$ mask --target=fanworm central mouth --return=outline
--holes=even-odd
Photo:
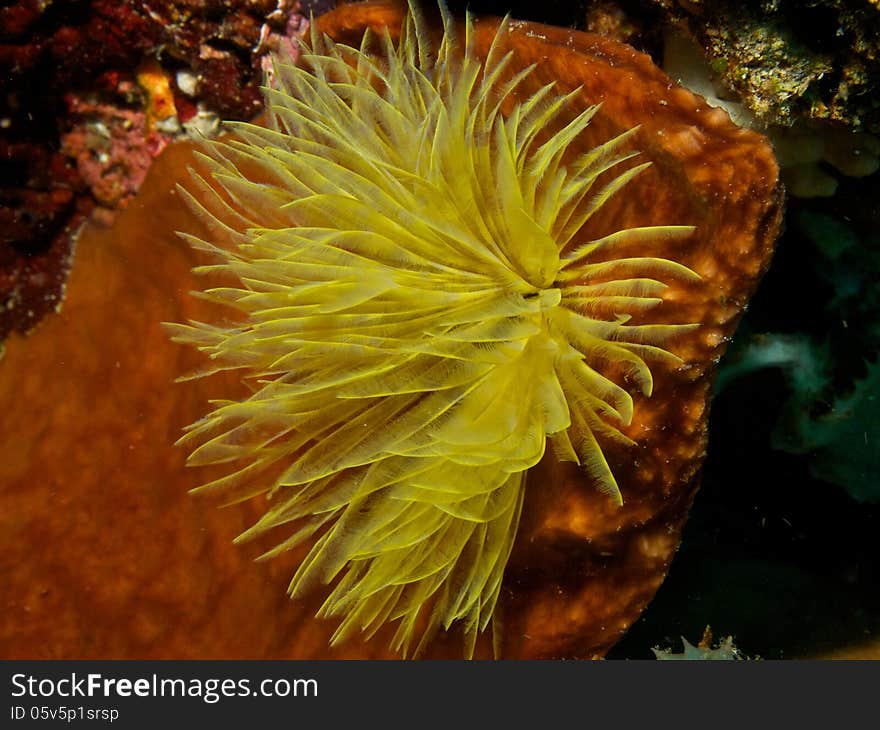
[[[461,620],[467,657],[492,616],[520,517],[528,469],[541,461],[549,442],[557,458],[579,463],[596,487],[618,503],[622,497],[600,444],[632,441],[622,432],[633,418],[632,390],[651,395],[651,362],[678,360],[666,347],[688,324],[649,324],[645,313],[660,305],[670,282],[699,278],[691,269],[664,258],[616,256],[615,252],[692,235],[691,226],[633,227],[591,240],[591,218],[649,164],[629,165],[632,129],[578,156],[569,147],[588,126],[598,107],[565,116],[580,91],[560,97],[549,84],[521,104],[508,101],[530,71],[510,72],[511,54],[502,52],[508,24],[502,23],[486,61],[475,58],[471,18],[459,36],[445,11],[443,40],[433,45],[426,22],[411,8],[396,46],[387,32],[368,34],[360,49],[334,43],[314,30],[296,65],[277,58],[266,96],[270,127],[237,124],[233,141],[208,143],[206,161],[213,183],[195,174],[189,202],[227,245],[186,237],[219,261],[202,269],[233,283],[203,293],[240,313],[230,323],[171,325],[176,340],[196,346],[210,357],[206,372],[241,368],[254,392],[243,402],[221,402],[180,440],[192,449],[190,464],[233,463],[228,475],[203,487],[245,499],[265,491],[270,508],[242,539],[288,524],[292,532],[269,556],[315,539],[290,586],[293,597],[324,584],[332,587],[319,615],[339,618],[334,643],[361,629],[368,637],[386,623],[398,621],[393,647],[405,655],[421,650],[435,631]]]

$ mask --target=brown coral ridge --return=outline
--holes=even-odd
[[[211,476],[183,466],[184,454],[170,446],[182,428],[205,411],[207,397],[240,398],[243,388],[234,375],[173,385],[173,377],[195,365],[190,354],[167,342],[157,323],[207,317],[206,304],[191,299],[193,254],[171,234],[176,229],[198,233],[198,226],[171,193],[173,180],[184,180],[192,157],[181,149],[168,150],[151,172],[143,191],[110,232],[89,230],[80,239],[64,309],[29,338],[14,337],[0,366],[0,448],[11,457],[0,466],[4,545],[0,566],[7,597],[0,633],[0,651],[6,657],[385,657],[389,633],[384,629],[367,645],[353,640],[331,650],[326,643],[335,626],[312,618],[323,596],[290,603],[283,591],[301,552],[256,565],[249,563],[261,546],[233,546],[230,541],[262,512],[260,500],[220,511],[185,492]],[[653,398],[637,398],[634,422],[627,431],[638,447],[605,450],[624,497],[622,508],[597,492],[576,467],[547,458],[529,474],[523,520],[506,576],[499,614],[504,626],[500,648],[502,657],[590,657],[603,654],[638,616],[665,576],[695,491],[705,447],[708,396],[715,365],[769,259],[782,209],[774,154],[761,136],[735,127],[722,112],[675,85],[642,54],[600,37],[532,24],[514,23],[507,42],[519,68],[538,62],[529,89],[555,80],[561,93],[582,85],[583,104],[604,103],[582,142],[588,147],[641,123],[634,145],[654,164],[605,207],[589,237],[625,227],[672,223],[697,225],[694,238],[654,254],[680,261],[702,275],[701,285],[677,285],[664,303],[664,322],[699,322],[699,329],[675,343],[683,368],[656,367]],[[365,26],[398,28],[403,15],[396,6],[372,3],[346,7],[320,18],[321,28],[337,39],[359,44]],[[460,656],[458,637],[438,637],[428,656]],[[484,52],[498,21],[477,22],[477,45]],[[491,656],[490,637],[484,636],[476,655]]]

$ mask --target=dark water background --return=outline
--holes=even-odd
[[[757,370],[729,384],[712,403],[708,454],[701,485],[669,576],[643,615],[608,658],[648,658],[653,646],[681,651],[680,635],[696,645],[708,624],[717,639],[731,634],[743,653],[771,659],[822,655],[838,648],[880,641],[880,505],[856,500],[842,487],[816,478],[810,471],[810,454],[785,453],[772,445],[792,390],[780,369]],[[877,227],[871,233],[868,218],[876,216],[878,200],[865,198],[860,182],[844,182],[836,200],[789,201],[786,230],[778,243],[775,258],[746,314],[732,349],[758,331],[805,335],[830,344],[834,380],[827,398],[813,407],[828,407],[831,399],[847,392],[877,356],[869,331],[877,322],[867,310],[847,322],[830,302],[840,293],[804,227],[794,222],[807,210],[846,221],[846,206],[864,212],[866,219],[852,224],[864,247],[872,247],[868,260],[878,257]],[[877,279],[867,262],[854,301],[863,303],[877,296]],[[877,421],[867,426],[863,448],[872,449],[876,463],[880,441],[866,441],[877,432]],[[846,461],[846,452],[834,457]]]

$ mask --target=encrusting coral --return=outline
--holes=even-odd
[[[0,368],[19,379],[16,396],[3,385],[0,434],[18,433],[3,448],[18,454],[3,482],[6,518],[21,527],[0,568],[12,589],[29,574],[55,576],[45,600],[23,597],[8,613],[25,631],[1,633],[6,655],[33,655],[38,638],[53,656],[234,656],[248,639],[247,656],[374,656],[452,623],[425,646],[425,656],[461,655],[460,628],[475,656],[585,657],[603,654],[638,615],[665,575],[694,493],[705,445],[707,398],[715,364],[769,258],[781,214],[777,169],[767,142],[670,82],[644,55],[606,39],[543,26],[482,20],[458,29],[439,87],[458,64],[473,78],[459,93],[475,104],[448,105],[435,119],[434,140],[484,118],[491,133],[467,156],[451,144],[430,146],[442,166],[406,159],[426,175],[399,177],[407,165],[355,157],[335,140],[348,105],[366,104],[378,122],[349,130],[403,155],[412,139],[392,139],[390,120],[406,113],[366,98],[386,83],[348,84],[359,62],[376,75],[411,57],[382,43],[386,27],[394,44],[405,15],[397,5],[367,2],[320,17],[319,30],[358,49],[367,26],[375,33],[351,66],[313,56],[301,72],[278,65],[274,130],[241,129],[213,162],[196,161],[204,187],[186,183],[209,228],[155,209],[161,198],[149,193],[120,217],[119,225],[160,237],[164,253],[148,253],[120,233],[106,275],[82,267],[109,256],[84,239],[74,268],[63,325],[50,318],[29,340],[14,339]],[[94,452],[76,448],[70,409],[38,387],[57,366],[56,345],[76,364],[65,383],[67,404],[88,403],[110,383],[116,396],[95,414]],[[188,319],[218,323],[177,332],[222,356],[201,365],[222,372],[165,389],[157,383],[186,364],[178,349],[158,343],[157,322]],[[296,564],[316,568],[317,584],[349,565],[325,609],[356,631],[340,646],[326,646],[338,623],[309,620],[326,596],[318,586],[285,607],[277,578]],[[218,280],[209,298],[240,310],[235,319],[203,302],[185,303],[193,254],[164,237],[169,225],[216,244],[207,273]],[[362,520],[391,519],[406,509],[418,518],[433,510],[436,528],[450,530],[428,556],[404,548],[414,537],[334,528]],[[111,637],[93,635],[85,618],[51,629],[58,604],[85,583],[100,594],[82,613],[133,612]],[[411,471],[397,511],[340,513],[368,479],[391,492],[387,467]],[[209,396],[223,401],[187,438],[205,446],[195,461],[245,460],[186,471],[162,441],[199,414]],[[285,523],[321,534],[309,558],[310,540],[260,566],[243,565],[255,551],[225,542],[269,506],[256,531],[257,552],[292,546]],[[90,279],[96,275],[139,294],[123,326],[107,327],[109,301]],[[455,211],[455,194],[437,194],[463,160],[479,177],[469,189],[471,208]],[[72,509],[51,508],[56,481],[45,470],[68,449],[80,462],[62,489]],[[208,483],[230,500],[247,502],[214,518],[204,502],[181,496],[188,486]],[[387,569],[368,571],[389,543],[416,590],[395,589]],[[392,310],[371,337],[333,337],[345,315],[338,307],[349,307],[361,326]],[[369,206],[354,202],[338,167],[348,166],[370,182]],[[421,214],[385,205],[388,190],[405,199],[422,194],[436,209]],[[489,498],[439,494],[478,477],[502,519],[493,524]],[[254,404],[269,392],[288,397],[270,422],[247,425],[266,411]],[[380,228],[341,239],[316,231],[355,222]],[[153,466],[127,470],[127,443],[143,445]],[[171,576],[142,584],[136,563],[170,566]],[[405,440],[452,401],[459,404],[419,441]],[[410,373],[419,390],[394,396],[386,377]],[[335,102],[314,93],[323,68],[340,91]],[[279,205],[255,210],[251,181],[262,184]],[[476,632],[494,615],[504,622],[494,642]],[[409,73],[423,102],[433,99],[425,74]],[[322,424],[336,435],[324,440],[310,408],[331,408]],[[385,378],[362,377],[377,367],[369,348],[384,353]],[[309,383],[329,389],[333,377],[340,399],[307,394]],[[362,600],[351,607],[340,594],[351,580]],[[423,557],[432,570],[451,569],[452,581],[415,568]],[[588,195],[560,216],[558,200],[574,200],[592,182]],[[419,40],[441,48],[441,34],[432,25]],[[21,410],[45,414],[40,426],[14,417]],[[119,561],[133,550],[129,536],[137,533],[138,562]],[[239,365],[250,368],[250,390],[240,386]],[[331,347],[347,351],[335,364],[323,358]],[[472,560],[466,552],[491,549],[490,560]],[[436,479],[416,481],[414,462]],[[351,259],[358,258],[368,275],[353,274]],[[298,351],[284,351],[294,326]],[[93,551],[87,532],[110,549]],[[369,508],[383,493],[375,490],[362,501]],[[415,604],[437,590],[420,615]],[[426,320],[435,337],[420,339]],[[153,523],[165,538],[147,537]],[[525,229],[534,246],[520,248]],[[449,388],[435,388],[437,370]],[[548,434],[560,448],[543,449]],[[262,494],[277,484],[272,502]],[[480,238],[468,226],[486,226]]]

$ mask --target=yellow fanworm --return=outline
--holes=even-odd
[[[267,512],[240,540],[288,524],[291,534],[267,556],[313,541],[289,588],[294,598],[321,585],[331,586],[319,616],[338,618],[335,643],[361,630],[368,638],[389,621],[398,623],[392,646],[404,655],[418,653],[437,630],[461,622],[467,656],[472,656],[477,635],[490,623],[518,525],[529,468],[542,459],[549,442],[557,458],[578,462],[597,488],[619,502],[622,497],[599,442],[608,439],[632,443],[621,431],[633,418],[632,383],[646,396],[652,391],[651,360],[678,360],[663,345],[689,324],[627,324],[630,317],[660,305],[669,281],[698,278],[692,270],[662,257],[613,258],[616,246],[691,236],[690,226],[632,227],[592,240],[590,218],[648,164],[614,169],[638,153],[627,151],[632,129],[576,157],[566,152],[597,111],[596,105],[557,124],[580,91],[558,96],[550,84],[502,114],[502,106],[531,70],[510,74],[511,54],[502,52],[509,23],[503,22],[485,61],[473,52],[473,20],[468,16],[460,38],[448,13],[441,7],[444,35],[435,44],[421,14],[411,5],[396,46],[387,31],[368,34],[360,49],[336,43],[314,30],[297,63],[275,57],[272,82],[265,88],[268,128],[236,123],[234,140],[206,143],[205,163],[214,184],[195,173],[187,201],[229,245],[183,236],[217,260],[201,269],[229,282],[202,294],[238,312],[229,323],[170,325],[174,338],[208,354],[207,372],[240,368],[253,393],[242,402],[220,402],[179,441],[191,449],[190,465],[233,463],[228,475],[203,487],[244,498],[266,493]],[[559,132],[541,135],[556,121]]]

